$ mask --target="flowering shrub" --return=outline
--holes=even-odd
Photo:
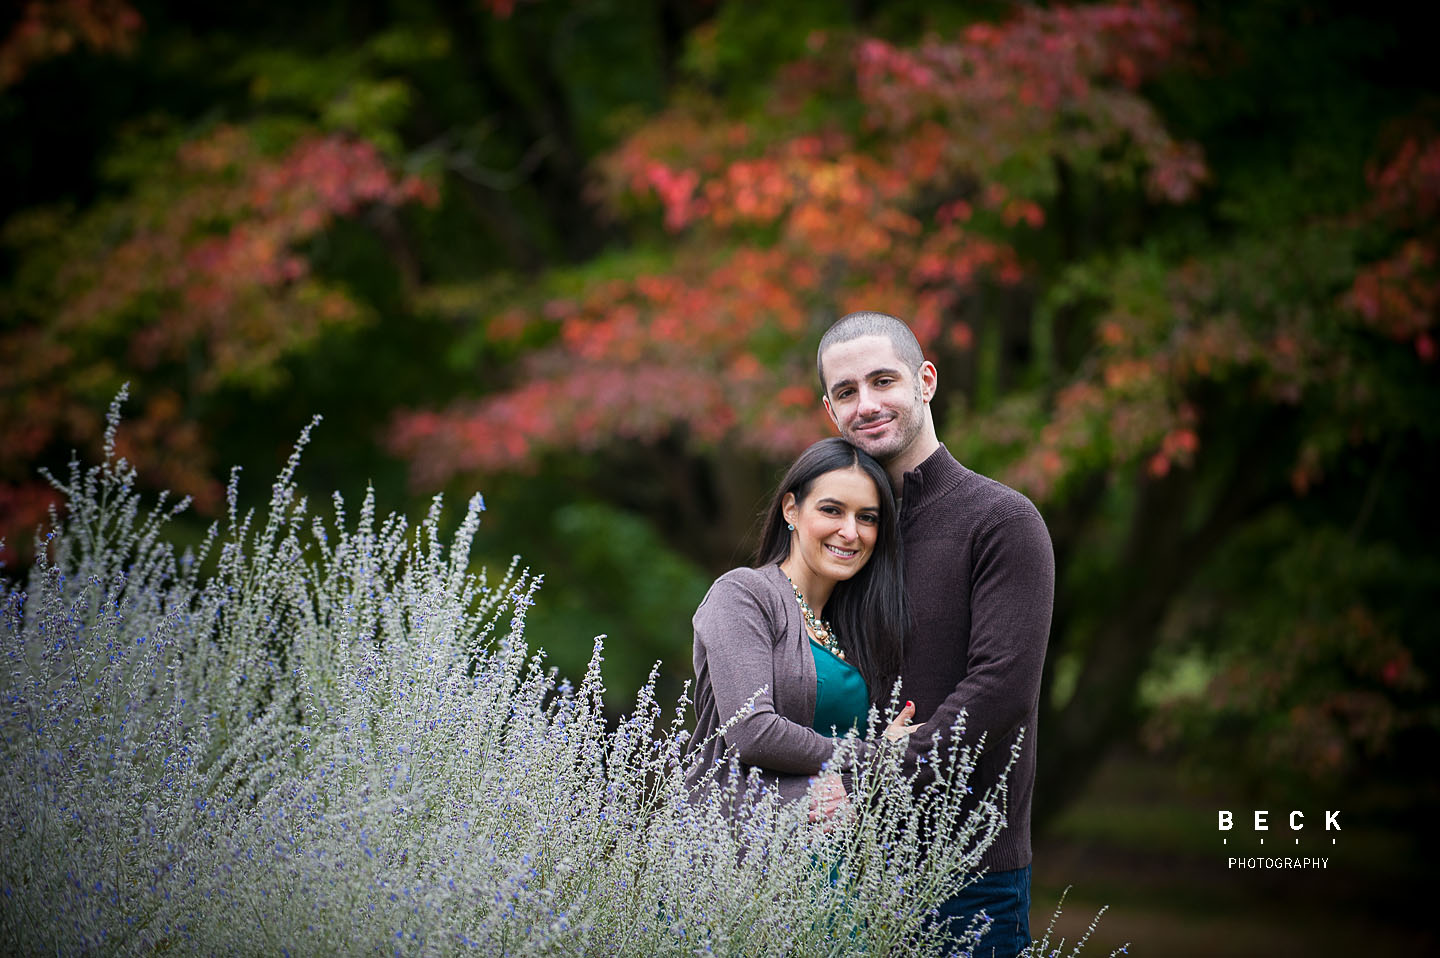
[[[629,716],[608,727],[602,712],[601,642],[578,689],[557,677],[523,641],[524,619],[540,581],[513,566],[497,584],[469,571],[469,547],[484,505],[477,495],[448,547],[438,536],[439,498],[416,530],[400,517],[377,518],[372,493],[352,521],[338,495],[328,516],[315,515],[292,481],[308,428],[261,514],[239,512],[233,474],[227,515],[196,550],[180,553],[164,538],[166,520],[185,505],[142,507],[133,469],[113,452],[120,398],[110,411],[103,464],[54,480],[68,505],[37,549],[27,588],[3,580],[3,775],[0,779],[0,949],[7,953],[237,953],[772,954],[933,952],[923,923],[1003,826],[1003,788],[962,812],[968,754],[949,755],[944,787],[915,798],[891,756],[856,774],[857,805],[872,809],[826,831],[807,823],[806,808],[765,797],[727,819],[725,787],[695,800],[683,785],[685,701],[667,719],[648,682]]]

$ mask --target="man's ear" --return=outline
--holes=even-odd
[[[938,384],[938,372],[933,363],[927,360],[922,363],[918,371],[921,387],[922,400],[927,403],[934,397]]]
[[[822,396],[822,403],[832,422],[839,428],[838,418],[836,417],[827,394],[826,396]]]

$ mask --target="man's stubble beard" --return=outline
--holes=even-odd
[[[903,454],[916,440],[923,429],[923,413],[924,405],[920,385],[917,380],[914,390],[912,406],[902,415],[897,411],[895,422],[899,427],[898,434],[883,448],[871,449],[857,439],[853,430],[848,431],[846,438],[853,444],[867,452],[881,464],[886,465]]]

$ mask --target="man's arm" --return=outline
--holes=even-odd
[[[973,557],[970,604],[970,631],[965,676],[923,725],[911,737],[905,758],[906,771],[914,769],[937,741],[941,758],[948,754],[952,726],[962,710],[967,713],[963,744],[974,744],[986,732],[987,747],[992,747],[1023,723],[1036,705],[1053,608],[1055,577],[1053,547],[1040,513],[1027,501],[1011,509],[978,536]],[[926,771],[920,777],[927,781],[933,773]]]

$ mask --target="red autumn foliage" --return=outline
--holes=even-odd
[[[0,479],[29,481],[31,464],[53,443],[92,445],[103,431],[96,409],[127,377],[145,378],[141,412],[128,419],[120,437],[121,450],[147,475],[194,499],[202,512],[217,508],[222,493],[211,472],[210,443],[187,409],[194,400],[225,386],[264,390],[281,382],[283,359],[308,347],[329,327],[359,321],[363,311],[344,289],[314,276],[303,245],[337,220],[369,208],[429,199],[434,188],[415,178],[394,176],[372,144],[334,135],[309,135],[278,156],[266,156],[242,128],[224,127],[181,148],[173,165],[119,206],[101,211],[75,231],[93,239],[75,255],[67,254],[53,280],[54,314],[0,335]],[[33,510],[0,508],[0,525],[13,544],[28,536]],[[12,502],[38,502],[39,487],[18,486]]]
[[[1359,271],[1345,301],[1368,324],[1394,340],[1412,343],[1417,355],[1427,363],[1436,358],[1435,327],[1440,300],[1440,271],[1437,267],[1437,253],[1440,249],[1440,230],[1436,227],[1440,206],[1440,138],[1422,142],[1410,137],[1387,164],[1371,169],[1368,179],[1373,193],[1369,215],[1407,237],[1390,256]]]
[[[394,178],[372,144],[331,135],[305,138],[276,160],[262,156],[245,131],[228,126],[180,150],[177,174],[187,186],[161,206],[140,210],[132,233],[97,262],[79,262],[66,272],[62,282],[80,293],[71,297],[57,319],[60,330],[80,330],[158,303],[157,314],[143,322],[130,340],[128,360],[141,370],[181,357],[198,342],[208,357],[198,385],[206,390],[228,380],[267,379],[279,358],[318,336],[325,326],[357,320],[359,307],[342,291],[316,280],[298,246],[334,221],[370,204],[399,205],[425,196],[428,189],[421,180]]]
[[[5,525],[0,528],[0,539],[5,539],[0,548],[0,563],[5,563],[16,555],[30,553],[30,535],[45,522],[49,509],[58,505],[60,497],[53,489],[34,482],[15,485],[0,482],[0,517],[4,517]]]
[[[795,384],[811,381],[809,360],[792,349],[827,318],[880,303],[910,320],[922,342],[969,348],[972,331],[951,316],[958,301],[984,285],[1014,286],[1028,274],[1011,241],[1018,232],[1043,228],[1049,180],[1009,169],[1020,155],[1048,171],[1054,150],[1085,163],[1108,147],[1122,168],[1143,170],[1152,197],[1169,203],[1188,199],[1205,174],[1197,147],[1175,143],[1133,86],[1174,58],[1188,39],[1188,22],[1178,6],[1156,2],[1125,2],[1091,7],[1021,10],[1011,21],[905,49],[875,38],[812,37],[809,56],[786,69],[768,106],[775,124],[728,119],[718,104],[674,107],[635,132],[600,164],[603,197],[621,214],[643,215],[658,204],[663,225],[678,245],[671,273],[591,282],[576,299],[538,309],[507,309],[487,326],[493,335],[513,339],[525,327],[550,329],[551,343],[529,358],[512,388],[444,410],[401,414],[391,430],[391,447],[412,461],[414,482],[428,486],[458,473],[526,467],[547,449],[592,449],[611,438],[650,440],[679,431],[698,444],[726,443],[770,457],[785,457],[826,431],[816,388],[796,402]],[[858,119],[832,107],[859,99]]]
[[[31,67],[42,61],[67,54],[82,46],[96,52],[129,53],[144,22],[137,11],[124,0],[30,0],[24,7],[18,20],[0,45],[0,90],[19,81]]]
[[[1297,309],[1246,321],[1224,297],[1254,281],[1252,265],[1223,263],[1195,263],[1174,273],[1155,313],[1114,310],[1097,325],[1097,375],[1077,380],[1056,393],[1052,415],[1036,438],[1026,437],[1025,449],[1004,477],[1036,498],[1045,499],[1071,474],[1092,464],[1098,448],[1120,461],[1142,456],[1150,477],[1163,478],[1176,466],[1189,466],[1198,448],[1198,412],[1186,397],[1202,380],[1222,381],[1239,370],[1259,371],[1261,384],[1256,400],[1294,408],[1317,380],[1342,383],[1345,364],[1327,333]],[[1440,203],[1440,140],[1422,144],[1411,139],[1389,161],[1371,171],[1372,201],[1349,230],[1379,227],[1398,240],[1390,256],[1358,269],[1342,303],[1345,311],[1389,339],[1412,343],[1417,357],[1428,364],[1435,358],[1434,330],[1440,298],[1435,212]],[[1324,454],[1314,440],[1300,443],[1289,480],[1294,493],[1304,495],[1324,477]],[[1362,401],[1341,397],[1336,419],[1361,429],[1367,414]]]

